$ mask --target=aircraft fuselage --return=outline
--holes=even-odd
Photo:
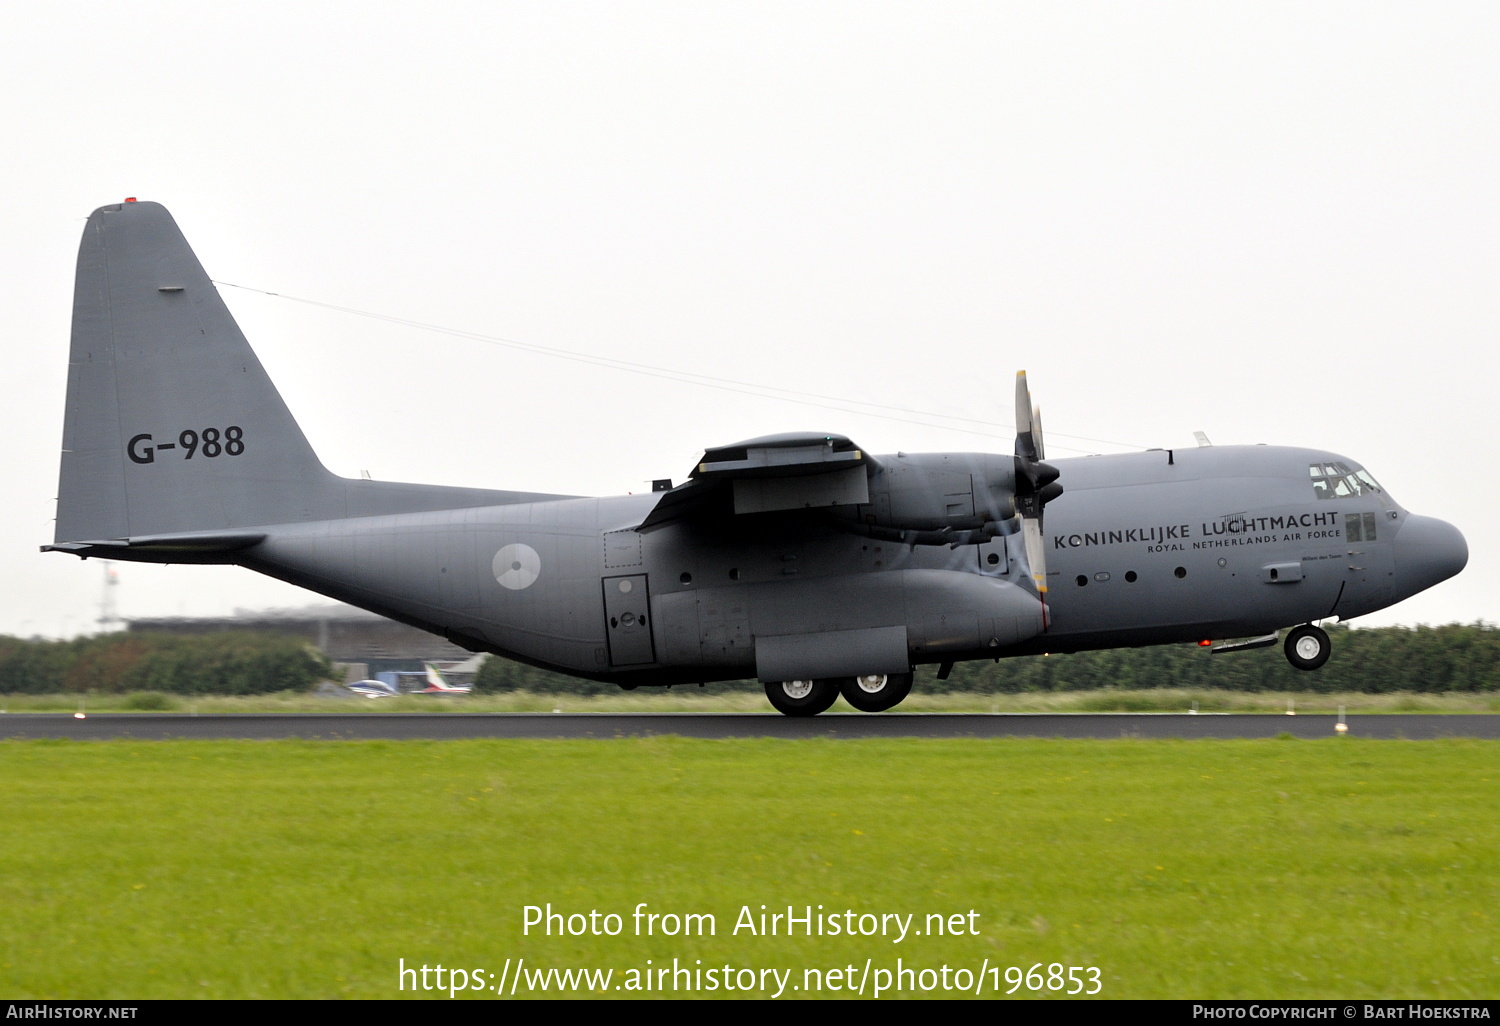
[[[1030,611],[1019,534],[955,547],[881,539],[796,514],[773,513],[635,531],[661,495],[565,499],[269,527],[265,541],[239,554],[234,562],[439,633],[459,643],[582,676],[625,683],[664,684],[756,676],[756,638],[849,632],[855,641],[902,628],[913,664],[1252,635],[1319,618],[1356,616],[1384,607],[1448,575],[1439,567],[1403,557],[1402,534],[1413,521],[1427,551],[1445,524],[1409,514],[1382,492],[1317,498],[1308,466],[1346,461],[1335,454],[1296,448],[1226,446],[1055,460],[1068,490],[1047,509],[1044,532],[1048,561],[1045,625]]]

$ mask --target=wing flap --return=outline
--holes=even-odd
[[[762,477],[734,478],[733,483],[733,502],[735,514],[740,514],[864,504],[869,502],[868,474],[864,465],[856,465],[836,471],[789,477]]]

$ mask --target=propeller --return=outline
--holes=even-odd
[[[1017,511],[1022,518],[1022,529],[1028,567],[1038,593],[1043,596],[1047,590],[1044,540],[1042,534],[1042,515],[1045,504],[1061,494],[1064,488],[1056,482],[1060,473],[1057,468],[1045,462],[1040,411],[1032,405],[1025,372],[1019,371],[1016,380],[1016,416],[1015,471]]]

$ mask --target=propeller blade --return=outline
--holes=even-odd
[[[1058,468],[1043,462],[1045,454],[1040,412],[1032,403],[1025,372],[1020,370],[1017,374],[1015,399],[1017,432],[1015,445],[1016,483],[1015,499],[1017,511],[1020,515],[1027,565],[1038,594],[1044,598],[1048,589],[1044,539],[1042,533],[1042,515],[1045,504],[1062,493],[1064,487],[1057,483]]]
[[[1040,460],[1034,432],[1033,409],[1026,378],[1025,370],[1017,372],[1016,380],[1015,405],[1016,436],[1015,451],[1016,456],[1028,460]]]
[[[1044,596],[1047,591],[1047,574],[1045,562],[1045,549],[1039,520],[1028,517],[1023,520],[1023,533],[1028,569],[1038,593]]]

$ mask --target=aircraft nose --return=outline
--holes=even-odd
[[[1394,542],[1396,586],[1403,597],[1411,596],[1459,573],[1466,565],[1468,558],[1468,546],[1461,532],[1451,524],[1432,517],[1408,515],[1398,532]]]

